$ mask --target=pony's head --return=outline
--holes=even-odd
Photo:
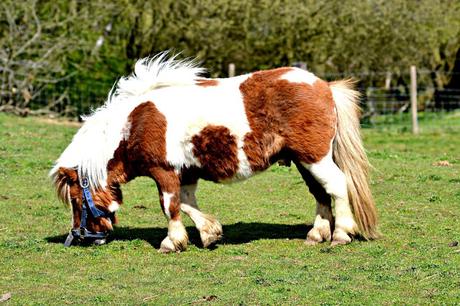
[[[72,213],[72,228],[65,245],[71,245],[74,238],[78,240],[89,240],[98,244],[104,243],[107,236],[113,229],[112,224],[116,223],[115,213],[122,201],[122,197],[121,190],[118,184],[109,184],[104,188],[92,188],[86,183],[84,179],[80,178],[76,169],[60,167],[52,176],[57,192],[58,198],[71,207]]]

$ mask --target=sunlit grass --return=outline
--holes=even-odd
[[[364,130],[365,142],[373,166],[372,187],[378,206],[384,238],[373,242],[356,241],[344,247],[331,248],[326,243],[311,248],[303,244],[308,225],[313,221],[314,203],[295,168],[275,167],[245,182],[228,185],[200,182],[198,198],[202,210],[217,216],[223,225],[225,237],[215,250],[199,249],[199,237],[191,222],[186,220],[191,240],[188,251],[178,254],[161,255],[155,251],[166,234],[166,222],[159,207],[156,189],[152,181],[143,177],[124,186],[124,205],[119,213],[120,223],[114,234],[115,240],[102,247],[63,247],[62,242],[70,226],[70,212],[57,201],[47,175],[52,164],[72,138],[77,127],[45,122],[41,119],[12,117],[0,113],[0,296],[8,292],[12,293],[11,304],[187,304],[210,302],[226,305],[233,304],[460,304],[460,247],[448,245],[460,239],[460,140],[459,133],[427,130],[417,137],[393,130],[385,132],[369,129]],[[438,161],[447,161],[447,166],[438,166]]]

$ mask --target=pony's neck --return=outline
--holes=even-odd
[[[126,141],[121,141],[119,146],[114,153],[114,157],[108,162],[107,167],[107,171],[108,175],[107,182],[110,187],[114,184],[119,185],[126,183],[130,180],[134,178],[132,174],[133,173],[132,166],[129,162],[127,158],[126,149]]]

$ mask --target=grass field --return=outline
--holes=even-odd
[[[186,223],[191,240],[187,252],[164,255],[156,252],[166,233],[166,222],[161,212],[154,183],[148,179],[138,179],[124,186],[124,204],[119,213],[120,222],[114,233],[115,241],[100,247],[78,247],[64,248],[62,244],[70,226],[69,210],[57,201],[47,174],[53,162],[69,142],[77,127],[33,118],[18,118],[0,114],[0,295],[10,293],[11,297],[5,304],[137,304],[265,304],[279,305],[295,304],[324,305],[347,304],[460,304],[460,246],[454,246],[460,239],[460,135],[454,130],[432,132],[426,130],[418,137],[393,131],[364,130],[365,143],[375,169],[372,173],[372,188],[379,209],[382,239],[370,242],[356,241],[349,245],[331,248],[327,243],[308,248],[303,242],[314,216],[314,202],[295,168],[273,167],[264,173],[242,183],[224,186],[200,181],[198,199],[203,211],[216,215],[223,225],[225,238],[214,250],[200,249],[198,233],[187,218]],[[460,122],[458,114],[438,123],[440,127]],[[448,166],[437,165],[438,161],[448,161]]]

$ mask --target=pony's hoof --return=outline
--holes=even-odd
[[[208,248],[209,246],[213,245],[222,239],[222,234],[211,233],[201,232],[200,234],[202,242],[204,248]]]
[[[161,253],[165,254],[175,252],[179,252],[186,249],[186,246],[184,246],[180,243],[176,243],[176,244],[168,237],[166,237],[161,243],[160,248],[158,252]]]
[[[308,232],[307,236],[307,240],[305,242],[306,245],[315,245],[324,241],[330,241],[331,239],[331,232],[329,224],[329,222],[314,227]]]
[[[333,240],[331,244],[331,246],[343,245],[351,243],[352,240],[350,236],[342,230],[335,230],[333,236]]]
[[[168,227],[168,236],[162,241],[160,249],[167,253],[172,252],[178,252],[186,250],[188,242],[188,236],[185,228],[181,221],[170,221]]]
[[[315,245],[323,241],[323,237],[322,236],[317,228],[313,228],[308,232],[307,236],[307,240],[306,238],[305,244],[311,246]]]
[[[175,250],[174,245],[170,239],[168,238],[170,237],[166,237],[161,243],[160,247],[159,252],[164,254],[174,252]]]
[[[214,218],[211,222],[207,222],[206,226],[201,229],[200,233],[200,237],[204,248],[206,248],[210,246],[215,244],[218,241],[222,239],[223,232],[221,224],[216,220]]]

